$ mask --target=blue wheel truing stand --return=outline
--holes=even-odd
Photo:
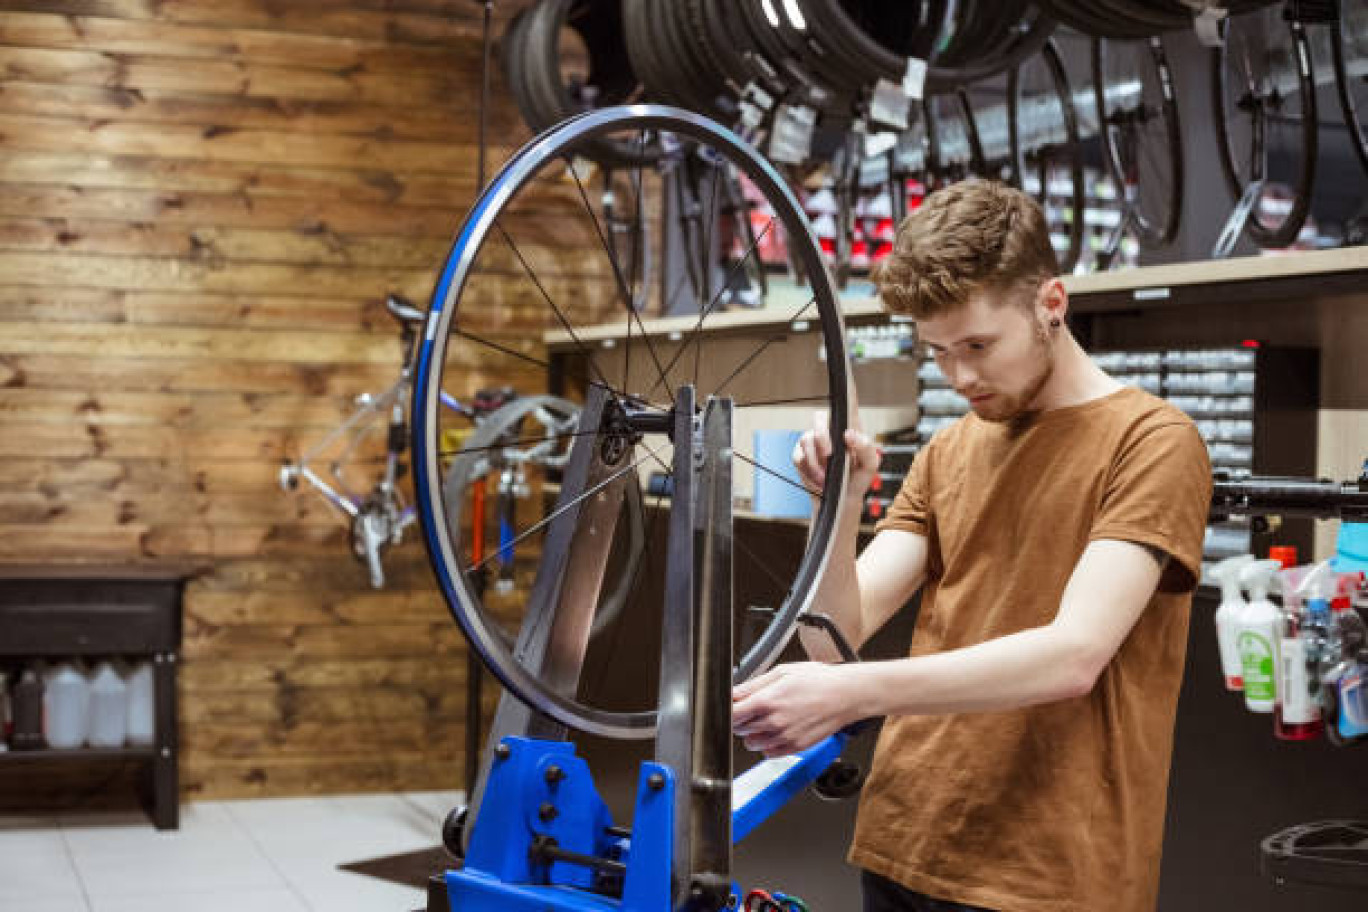
[[[741,895],[730,879],[731,848],[791,799],[837,764],[852,732],[842,731],[795,755],[763,762],[733,782],[731,767],[731,567],[730,400],[710,399],[703,412],[701,440],[693,431],[693,389],[681,387],[672,416],[675,425],[676,488],[672,502],[661,691],[683,699],[663,699],[659,726],[657,756],[674,760],[641,765],[631,831],[615,825],[586,764],[568,741],[506,736],[495,749],[462,869],[447,872],[430,887],[429,912],[662,912],[740,908]],[[584,410],[591,415],[603,407],[593,400]]]
[[[814,522],[829,534],[843,497],[848,380],[841,315],[829,274],[797,200],[773,167],[727,129],[687,111],[644,105],[593,112],[567,121],[520,149],[477,201],[457,239],[432,299],[415,376],[413,420],[416,505],[440,588],[465,636],[507,690],[494,719],[485,775],[476,782],[469,819],[447,844],[458,856],[465,836],[464,866],[430,882],[428,912],[608,910],[663,912],[736,908],[741,900],[731,880],[731,847],[824,772],[840,770],[829,796],[849,792],[849,767],[836,763],[849,736],[840,732],[799,755],[767,761],[733,782],[731,716],[732,675],[748,676],[779,654],[803,605],[791,595],[754,646],[736,663],[732,638],[732,399],[712,397],[700,404],[693,386],[678,387],[668,408],[649,409],[589,384],[555,508],[548,516],[541,559],[515,647],[511,651],[468,611],[469,589],[452,534],[444,522],[434,371],[446,363],[446,339],[455,331],[455,303],[502,206],[545,160],[577,142],[621,128],[670,131],[721,149],[770,199],[813,290],[825,351],[832,440],[828,486]],[[605,571],[608,549],[581,529],[612,528],[627,480],[636,481],[635,462],[625,456],[645,434],[667,435],[674,449],[657,712],[612,713],[573,704],[592,612],[581,583]],[[584,761],[564,739],[569,726],[610,738],[656,737],[654,760],[641,768],[632,830],[614,826]],[[791,591],[811,592],[825,558],[809,550]]]

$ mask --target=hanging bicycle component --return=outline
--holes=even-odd
[[[1028,177],[1036,175],[1039,185],[1035,195],[1050,218],[1052,213],[1067,214],[1067,247],[1061,251],[1056,247],[1061,273],[1071,273],[1082,253],[1085,203],[1085,181],[1077,112],[1062,58],[1053,40],[1048,40],[1038,55],[1020,64],[1008,74],[1009,135],[1017,185],[1024,190],[1031,186]],[[1049,199],[1055,182],[1051,177],[1060,171],[1067,181],[1068,210],[1057,208]]]
[[[1146,245],[1166,245],[1174,239],[1180,226],[1184,183],[1180,123],[1175,89],[1162,38],[1154,35],[1145,41],[1119,42],[1095,37],[1091,44],[1093,83],[1105,164],[1123,198],[1123,220]]]
[[[1223,45],[1210,51],[1218,143],[1224,175],[1233,197],[1243,204],[1249,183],[1264,179],[1263,192],[1249,209],[1243,230],[1260,247],[1279,248],[1294,244],[1309,212],[1318,146],[1317,102],[1306,26],[1293,15],[1293,9],[1269,7],[1226,19]],[[1275,186],[1289,198],[1276,200],[1272,195]]]

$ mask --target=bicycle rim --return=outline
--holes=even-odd
[[[476,203],[460,232],[436,288],[419,357],[414,394],[414,449],[417,504],[435,575],[455,619],[490,671],[520,700],[569,728],[613,738],[649,738],[654,732],[656,709],[592,706],[530,673],[487,622],[486,607],[471,585],[472,567],[462,560],[461,528],[452,525],[441,495],[441,417],[436,398],[455,364],[494,372],[509,364],[525,372],[548,366],[542,330],[566,328],[587,369],[579,391],[603,401],[605,408],[640,408],[663,415],[680,383],[695,384],[701,396],[726,394],[753,380],[757,385],[735,401],[738,414],[753,408],[829,408],[835,449],[806,548],[791,572],[770,570],[778,613],[741,653],[735,676],[739,681],[769,666],[789,639],[797,613],[805,608],[829,552],[836,515],[844,495],[847,377],[843,325],[832,282],[797,201],[772,166],[725,128],[689,112],[658,106],[633,106],[585,114],[540,135],[516,154]],[[767,376],[780,374],[784,355],[772,338],[729,358],[702,358],[696,330],[709,327],[713,302],[700,301],[696,328],[675,342],[643,338],[637,311],[621,307],[638,278],[621,272],[575,169],[575,150],[585,143],[607,138],[645,143],[647,135],[672,137],[669,145],[708,148],[747,176],[763,192],[773,213],[761,234],[781,225],[792,259],[800,261],[807,284],[784,305],[790,334],[815,329],[809,337],[826,357],[822,370],[813,372],[811,390],[777,389],[772,399],[761,393]],[[562,491],[554,511],[528,517],[520,535],[555,534],[555,520],[616,485],[640,484],[643,467],[673,464],[668,444],[648,434],[626,446],[603,486]],[[578,332],[610,318],[639,346],[629,361],[608,362],[603,348],[586,345]],[[503,314],[483,304],[494,277],[510,273],[536,307],[536,320],[524,313]],[[536,247],[536,232],[554,231],[558,240],[584,237],[574,265],[581,275],[572,283],[557,275],[556,249]],[[623,435],[606,424],[582,426],[570,446],[591,455],[617,449]],[[737,427],[732,443],[736,460],[756,465],[755,474],[783,474],[783,465],[768,465]],[[642,578],[664,576],[663,554],[653,567],[648,553]],[[555,221],[545,209],[549,201],[563,201],[568,211]],[[600,258],[596,279],[586,277],[590,257]],[[663,528],[658,505],[646,522]],[[532,233],[519,242],[516,232],[530,228]]]

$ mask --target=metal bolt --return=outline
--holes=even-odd
[[[665,785],[665,779],[663,775],[659,773],[653,773],[648,777],[647,784],[652,791],[659,791],[663,789]]]
[[[558,815],[558,811],[555,806],[548,802],[541,805],[538,812],[539,819],[543,822],[549,822],[555,819]]]
[[[500,761],[508,759],[511,755],[511,748],[506,744],[500,743],[495,750],[495,758]]]
[[[565,772],[558,766],[552,765],[545,770],[544,777],[546,782],[550,785],[554,785],[566,778]]]

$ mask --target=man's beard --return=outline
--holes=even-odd
[[[1037,322],[1033,336],[1032,354],[1038,356],[1038,369],[1016,395],[999,392],[980,409],[975,407],[974,412],[981,419],[996,423],[1007,423],[1022,415],[1032,403],[1051,377],[1054,367],[1055,355],[1048,331]]]

